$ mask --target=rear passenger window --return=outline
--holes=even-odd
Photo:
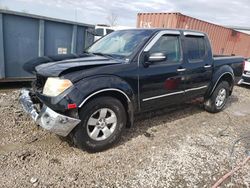
[[[179,37],[177,36],[175,36],[163,35],[153,46],[150,51],[150,53],[164,53],[167,57],[167,61],[172,62],[179,62],[181,58],[180,45],[179,41]]]
[[[206,55],[206,51],[205,40],[203,37],[186,37],[188,52],[188,59],[191,61],[201,60],[204,59],[205,55]]]

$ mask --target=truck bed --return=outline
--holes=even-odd
[[[243,70],[243,66],[244,58],[239,56],[231,56],[219,55],[221,56],[216,55],[214,57],[213,55],[214,63],[214,68],[215,70],[220,67],[224,65],[229,65],[233,70],[235,78],[235,81],[238,81],[242,75]]]

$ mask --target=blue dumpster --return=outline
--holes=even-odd
[[[94,25],[80,23],[57,19],[34,15],[6,10],[0,10],[0,82],[9,81],[29,80],[34,76],[26,72],[22,68],[24,63],[33,58],[44,56],[50,56],[60,54],[71,54],[73,53],[78,54],[82,53],[84,49],[94,42],[94,38],[93,34]]]

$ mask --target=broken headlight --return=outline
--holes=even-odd
[[[43,89],[43,94],[49,96],[53,97],[56,96],[57,96],[73,85],[71,81],[67,79],[63,79],[56,77],[49,77],[47,80]]]

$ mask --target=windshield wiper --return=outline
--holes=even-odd
[[[111,58],[109,57],[113,58],[113,55],[109,54],[106,54],[98,52],[95,52],[91,54],[102,56],[107,57]]]
[[[84,50],[83,53],[91,54],[94,55],[107,56],[109,54],[105,54],[100,52],[90,52],[86,50]]]
[[[122,55],[112,54],[107,54],[99,52],[93,52],[83,51],[83,53],[92,54],[93,55],[97,55],[109,58],[118,59],[123,59],[126,57]]]

